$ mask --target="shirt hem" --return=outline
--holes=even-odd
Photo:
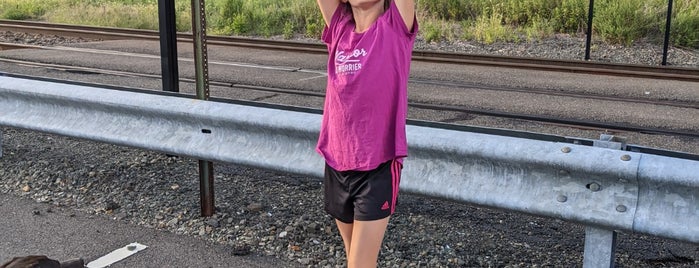
[[[373,163],[368,165],[350,166],[346,166],[338,167],[336,163],[328,160],[328,159],[322,151],[316,149],[316,152],[321,155],[321,156],[330,167],[338,171],[350,171],[348,170],[357,171],[368,171],[376,169],[380,165],[388,161],[395,160],[403,164],[403,159],[407,157],[406,153],[401,154],[397,154],[393,157],[389,157],[380,161],[377,163]]]

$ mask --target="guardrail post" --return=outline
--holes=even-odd
[[[583,268],[614,267],[616,244],[616,239],[617,235],[616,231],[590,226],[585,226],[585,232],[584,253],[583,264]],[[616,137],[612,135],[602,134],[599,140],[593,141],[593,146],[597,147],[621,150],[624,150],[626,146],[626,139],[622,137]]]
[[[591,268],[614,267],[617,233],[614,231],[595,227],[585,226],[585,233],[584,252],[583,265],[584,268]]]

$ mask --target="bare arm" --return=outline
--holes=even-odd
[[[342,0],[317,0],[317,3],[319,7],[323,17],[327,27],[328,26],[330,25],[331,18],[338,7],[341,1],[344,2],[346,1]]]
[[[395,3],[405,23],[407,28],[412,32],[413,28],[415,17],[415,0],[393,0]],[[323,0],[319,0],[317,1],[321,1]]]

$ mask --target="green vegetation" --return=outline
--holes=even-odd
[[[586,27],[588,0],[418,0],[418,15],[421,26],[421,36],[428,41],[456,40],[465,38],[487,43],[506,41],[534,40],[561,33],[575,35],[583,35]],[[324,25],[314,0],[206,0],[209,33],[223,35],[281,36],[289,38],[299,35],[318,38]],[[131,28],[158,29],[157,0],[3,0],[0,4],[0,18],[43,20],[60,23],[109,26]],[[661,42],[664,29],[667,0],[598,0],[595,4],[595,37],[614,43],[629,45],[638,40]],[[676,0],[673,17],[672,40],[676,46],[699,48],[699,0]],[[190,30],[190,0],[176,0],[177,27],[180,32]]]
[[[614,43],[621,43],[627,45],[631,44],[635,40],[642,38],[648,34],[651,36],[659,36],[660,23],[664,15],[663,8],[661,3],[646,2],[633,0],[615,0],[601,2],[596,20],[598,22],[595,29],[606,39]]]
[[[56,5],[55,1],[47,0],[49,1],[39,0],[6,0],[0,3],[0,18],[18,20],[23,20],[37,18],[43,16],[48,8]]]
[[[299,32],[315,36],[319,35],[323,25],[314,0],[289,0],[285,1],[275,0],[217,0],[213,2],[213,7],[216,11],[212,13],[211,26],[215,32],[222,34],[253,35],[260,35],[264,36],[281,35],[291,37],[295,32]]]
[[[675,4],[674,10],[683,10],[673,17],[671,34],[673,39],[674,44],[688,47],[699,48],[699,1],[680,1]]]

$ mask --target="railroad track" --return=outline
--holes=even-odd
[[[683,108],[699,109],[699,103],[689,101],[648,99],[642,98],[622,97],[591,93],[582,93],[554,91],[550,90],[533,88],[502,87],[486,86],[460,82],[451,82],[439,80],[419,79],[411,78],[409,83],[455,88],[487,90],[505,92],[512,92],[543,95],[550,96],[557,96],[587,99],[621,102],[667,106]],[[11,48],[44,49],[63,51],[103,54],[107,56],[121,56],[147,58],[157,58],[160,56],[154,55],[142,54],[80,48],[64,47],[47,47],[34,45],[14,44],[0,43],[0,49],[5,45]],[[76,67],[71,68],[89,69],[89,72],[104,73],[108,72],[107,70]],[[321,74],[325,74],[325,71],[313,70],[295,70],[302,72],[309,72]],[[30,64],[41,66],[41,63],[34,63],[24,61],[20,62],[25,65]],[[71,70],[70,66],[60,66],[61,69]],[[0,59],[0,61],[17,62],[19,61],[5,59]],[[270,66],[270,68],[290,69],[284,67],[274,66]],[[211,60],[210,64],[215,65],[219,63]],[[192,61],[192,59],[181,58],[180,60],[187,60]],[[282,94],[287,92],[278,92]],[[155,76],[153,78],[161,78]],[[312,93],[317,92],[308,91]],[[294,94],[301,94],[297,92]]]
[[[558,126],[614,133],[632,132],[648,134],[676,136],[680,137],[699,138],[699,133],[691,130],[656,128],[646,127],[625,123],[602,122],[590,120],[583,120],[571,118],[563,118],[552,116],[505,112],[494,109],[481,109],[452,105],[437,104],[415,101],[410,101],[409,106],[413,108],[440,111],[450,111],[454,112],[520,120],[531,121],[547,125]],[[687,108],[699,109],[699,103],[689,103],[660,100],[652,100],[636,98],[615,98],[607,96],[559,92],[555,93],[550,91],[533,89],[507,88],[486,87],[469,85],[456,85],[450,82],[427,80],[410,79],[410,83],[417,83],[455,87],[474,88],[490,90],[525,92],[535,94],[555,95],[590,99],[608,100],[613,101],[671,106]],[[161,79],[161,75],[109,70],[97,68],[83,67],[5,59],[0,59],[0,62],[6,62],[30,66],[53,69],[71,73],[90,74],[102,74],[116,76]],[[218,81],[211,77],[209,84],[215,86],[272,93],[324,98],[324,93],[315,91],[289,88],[268,87]],[[180,78],[180,82],[195,83],[194,79],[186,78]],[[147,90],[146,93],[160,94],[160,91]],[[119,90],[123,89],[119,87],[110,87]]]
[[[664,79],[699,82],[699,68],[656,66],[588,62],[584,61],[498,56],[416,50],[413,54],[413,60],[443,63],[478,65],[564,72],[596,74],[658,79]],[[0,30],[58,35],[108,40],[130,39],[149,40],[158,40],[160,34],[156,31],[101,27],[55,24],[36,22],[5,20],[0,20]],[[212,45],[247,47],[262,49],[280,50],[311,53],[327,53],[325,45],[318,43],[312,43],[293,41],[285,41],[235,37],[209,36],[208,43]],[[191,34],[178,33],[178,42],[192,42]]]

